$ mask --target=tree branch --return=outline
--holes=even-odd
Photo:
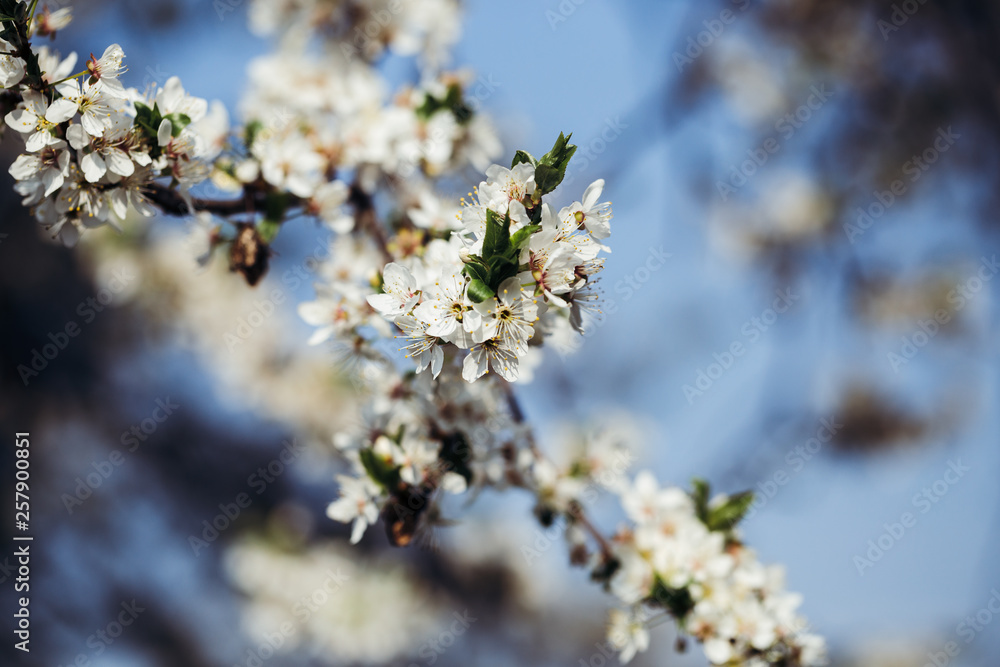
[[[372,196],[364,190],[355,182],[350,187],[348,202],[354,207],[356,227],[361,230],[366,230],[377,244],[387,263],[395,261],[395,259],[388,246],[388,240],[383,229],[378,221]]]
[[[268,193],[250,185],[244,186],[243,198],[228,200],[214,200],[191,197],[189,205],[177,190],[153,181],[144,188],[144,193],[147,199],[167,215],[180,216],[187,216],[193,211],[204,211],[223,216],[264,212],[266,208]],[[299,198],[293,196],[290,205],[293,206],[302,203]]]

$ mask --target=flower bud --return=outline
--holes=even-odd
[[[240,225],[235,239],[233,240],[230,252],[230,270],[240,272],[250,286],[255,286],[267,272],[269,259],[269,248],[260,236],[255,226],[250,224]]]

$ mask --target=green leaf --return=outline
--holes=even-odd
[[[282,221],[287,210],[290,204],[290,196],[288,193],[276,192],[270,192],[265,196],[264,210],[265,216],[269,219],[277,221]]]
[[[151,122],[153,114],[152,109],[143,103],[137,102],[135,103],[136,113],[136,122],[151,126]]]
[[[715,531],[728,531],[736,526],[750,508],[754,499],[754,492],[748,491],[731,496],[723,505],[710,511],[706,523],[709,529]]]
[[[503,255],[507,250],[510,244],[510,218],[509,211],[502,220],[498,214],[487,208],[486,219],[486,229],[483,243],[482,254],[487,263],[491,263],[492,258],[497,255]]]
[[[678,621],[682,621],[694,608],[695,603],[688,588],[675,589],[667,586],[661,578],[657,576],[649,598],[651,602],[661,605],[669,611]]]
[[[495,292],[483,281],[477,278],[470,280],[468,288],[468,295],[471,301],[475,303],[481,303],[486,300],[495,296]]]
[[[247,124],[244,130],[244,141],[248,150],[252,147],[257,137],[264,128],[264,124],[258,120],[253,120]]]
[[[577,147],[569,143],[573,133],[569,135],[560,134],[552,149],[544,155],[539,161],[540,164],[555,166],[568,161],[576,151]]]
[[[465,101],[462,96],[462,88],[456,84],[451,84],[447,89],[444,97],[436,97],[428,92],[424,101],[416,110],[416,114],[424,122],[440,110],[449,110],[460,124],[465,124],[473,117],[474,111]]]
[[[500,284],[506,279],[517,275],[518,269],[518,263],[504,256],[496,256],[491,263],[489,285],[495,293],[499,288]]]
[[[151,157],[157,158],[160,153],[160,148],[157,141],[158,128],[161,121],[160,113],[156,104],[152,109],[143,103],[135,103],[136,111],[136,117],[135,124],[139,129],[144,138],[151,144]]]
[[[274,240],[280,230],[281,224],[280,220],[276,220],[268,218],[264,218],[257,224],[258,233],[264,243],[269,244]]]
[[[136,103],[136,124],[140,126],[147,138],[156,146],[156,141],[159,128],[163,118],[157,104],[154,103],[153,108],[141,103]],[[180,114],[172,114],[176,116],[183,116]],[[189,117],[187,122],[190,123]]]
[[[527,163],[537,167],[538,162],[531,154],[519,149],[515,154],[511,166],[511,170],[518,164],[523,163]]]
[[[520,229],[511,236],[510,245],[515,249],[519,251],[528,244],[531,236],[543,228],[539,225],[529,225]]]
[[[546,165],[539,165],[536,169],[535,175],[536,193],[540,195],[548,194],[555,190],[562,181],[564,177],[564,171],[560,172],[558,168]]]
[[[708,518],[708,504],[710,492],[710,486],[706,480],[699,478],[694,478],[692,481],[693,491],[691,495],[695,505],[696,514],[702,522],[707,522]]]
[[[552,149],[539,160],[536,167],[535,178],[537,194],[544,195],[554,191],[565,177],[566,168],[578,147],[569,143],[572,134],[566,136],[561,132]]]
[[[479,256],[472,256],[463,268],[464,273],[471,278],[480,280],[485,283],[489,281],[489,267]]]
[[[399,475],[398,468],[394,467],[376,454],[372,449],[360,449],[359,454],[361,462],[369,477],[384,488],[391,493],[395,490],[399,482]]]
[[[188,126],[191,122],[191,118],[185,114],[173,113],[162,117],[162,119],[171,121],[172,125],[172,136],[176,137],[180,135],[184,128]],[[159,122],[155,127],[159,128]]]

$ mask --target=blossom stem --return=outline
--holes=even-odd
[[[67,81],[89,73],[89,70],[85,70],[82,71],[50,84],[50,86],[55,86]]]
[[[38,0],[33,0],[32,4],[28,12],[28,16],[27,27],[30,33],[31,25],[34,17],[37,6]]]

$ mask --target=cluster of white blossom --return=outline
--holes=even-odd
[[[500,487],[517,475],[516,455],[524,433],[508,416],[496,388],[488,384],[469,385],[456,375],[446,374],[435,382],[428,375],[398,374],[390,367],[380,366],[378,372],[371,373],[371,399],[362,411],[362,422],[353,430],[339,433],[334,441],[337,448],[353,465],[355,474],[339,476],[340,498],[329,505],[327,513],[334,520],[353,523],[351,542],[357,543],[368,527],[383,517],[389,541],[399,546],[427,538],[440,518],[441,491],[454,494],[488,486]]]
[[[278,34],[278,50],[249,63],[249,88],[241,106],[245,117],[244,151],[219,161],[213,178],[219,186],[233,190],[259,183],[298,197],[307,212],[318,217],[340,234],[352,231],[357,216],[346,213],[343,206],[388,190],[402,215],[418,227],[442,233],[453,227],[447,201],[436,192],[435,180],[470,165],[482,171],[502,148],[488,117],[476,112],[481,98],[493,90],[486,88],[473,99],[466,94],[473,83],[467,73],[439,71],[444,51],[458,37],[458,4],[453,0],[423,0],[406,4],[397,0],[285,0],[281,2],[254,2],[250,8],[251,26],[261,34]],[[389,83],[371,62],[388,48],[399,55],[418,55],[425,64],[419,86],[405,86],[388,97]]]
[[[78,57],[74,52],[63,58],[50,48],[0,41],[0,87],[18,94],[20,102],[4,116],[5,124],[24,138],[25,152],[9,167],[24,205],[32,208],[38,221],[69,246],[75,244],[82,230],[123,220],[131,207],[147,217],[155,214],[143,191],[155,178],[167,178],[183,193],[209,176],[209,162],[218,154],[228,130],[228,118],[220,104],[209,114],[207,101],[187,95],[176,77],[169,79],[162,88],[141,92],[124,86],[119,77],[126,71],[123,51],[117,43],[108,47],[100,58],[92,56],[82,71],[72,75]],[[70,12],[66,8],[51,14],[45,9],[34,22],[35,34],[51,34],[69,24]],[[9,27],[1,35],[18,41],[18,33]]]
[[[527,355],[528,346],[541,344],[543,338],[565,327],[583,331],[585,313],[597,310],[592,276],[604,267],[598,253],[608,249],[599,242],[609,235],[610,204],[599,201],[604,183],[598,180],[589,187],[580,201],[556,211],[544,201],[534,175],[538,168],[530,162],[516,163],[512,169],[493,164],[477,191],[478,199],[464,207],[461,217],[463,229],[454,233],[450,241],[386,266],[383,272],[383,293],[369,296],[368,303],[396,324],[407,339],[406,348],[421,372],[429,367],[435,378],[442,372],[446,347],[468,350],[463,363],[463,377],[470,383],[492,370],[508,381],[518,380],[520,360]]]
[[[806,622],[796,612],[802,596],[785,591],[781,566],[765,567],[739,539],[735,527],[750,504],[750,494],[709,499],[707,486],[697,481],[693,494],[676,487],[660,489],[652,473],[642,472],[630,483],[626,474],[633,458],[630,447],[636,435],[626,429],[596,430],[581,440],[568,463],[557,466],[536,448],[531,432],[505,404],[505,392],[495,383],[466,383],[455,373],[444,373],[435,381],[427,375],[399,374],[384,366],[375,382],[363,423],[351,432],[338,434],[335,443],[354,466],[354,474],[339,476],[341,497],[328,507],[328,516],[342,522],[353,522],[352,542],[359,542],[367,528],[382,518],[389,541],[397,546],[431,541],[435,526],[448,523],[441,506],[444,495],[514,487],[530,491],[536,498],[535,514],[545,527],[562,521],[572,563],[589,566],[593,579],[602,583],[626,608],[612,610],[608,637],[626,662],[649,646],[649,626],[665,614],[675,619],[682,632],[702,642],[713,665],[825,665],[825,644],[821,638],[806,632]],[[583,511],[605,494],[618,500],[631,523],[607,541],[598,536]],[[525,544],[521,552],[529,564],[539,555]],[[598,547],[592,551],[587,541],[596,538]]]
[[[352,543],[381,518],[390,542],[401,547],[429,535],[443,520],[445,496],[516,486],[535,495],[535,514],[545,527],[563,521],[571,556],[629,608],[613,614],[612,638],[626,661],[648,644],[649,609],[665,611],[691,636],[702,641],[713,664],[821,665],[823,641],[801,632],[797,596],[784,592],[778,570],[764,568],[736,537],[735,525],[749,504],[748,494],[709,502],[707,488],[660,490],[648,473],[628,484],[629,436],[594,434],[567,465],[557,466],[541,452],[507,382],[529,379],[544,340],[566,347],[600,311],[594,287],[610,233],[611,205],[602,200],[604,181],[594,181],[573,204],[557,208],[546,200],[562,182],[575,148],[563,134],[540,159],[518,150],[509,168],[489,163],[500,154],[496,133],[469,96],[470,76],[440,70],[459,32],[456,0],[258,0],[250,5],[251,26],[279,37],[276,53],[251,62],[242,130],[231,138],[226,110],[186,94],[176,77],[143,94],[120,83],[124,54],[115,44],[74,75],[75,59],[32,44],[29,37],[51,35],[68,24],[69,12],[39,12],[16,0],[0,0],[0,81],[6,125],[24,136],[25,151],[10,168],[26,206],[63,242],[74,243],[82,229],[123,219],[131,208],[150,216],[158,205],[173,214],[198,211],[196,230],[203,262],[219,247],[230,247],[230,264],[254,286],[266,273],[270,243],[293,211],[319,219],[337,234],[318,272],[317,300],[299,306],[301,318],[317,328],[310,342],[334,341],[367,398],[359,428],[337,434],[333,442],[352,468],[327,512],[332,519],[352,524]],[[584,511],[603,493],[618,497],[634,526],[606,540]],[[387,52],[418,58],[421,79],[393,94],[377,63]],[[448,183],[470,167],[487,176],[467,202],[448,195]],[[208,178],[243,197],[221,201],[194,199],[189,189]],[[417,373],[378,347],[397,332]],[[338,616],[312,629],[314,643],[330,643],[344,620]],[[237,579],[248,590],[262,587],[237,563]],[[286,602],[283,590],[265,595]]]
[[[449,49],[460,37],[460,7],[457,0],[256,0],[250,6],[250,28],[259,35],[281,34],[283,44],[293,44],[318,32],[344,56],[373,62],[387,50],[399,56],[418,56],[429,65],[438,65],[447,59]]]
[[[754,552],[739,541],[733,528],[749,505],[750,496],[718,496],[709,502],[707,487],[697,482],[694,495],[675,487],[660,488],[653,474],[642,471],[621,498],[622,506],[633,525],[620,531],[613,539],[616,568],[608,587],[629,608],[612,612],[609,637],[620,649],[623,663],[649,646],[647,623],[655,612],[665,610],[675,617],[682,630],[703,643],[706,655],[713,664],[761,667],[772,664],[809,666],[825,664],[825,646],[822,638],[805,631],[806,621],[795,613],[802,600],[801,595],[785,591],[783,567],[761,565]]]
[[[233,583],[250,599],[242,620],[249,636],[261,638],[264,653],[257,646],[245,654],[243,664],[262,664],[273,652],[286,660],[297,650],[321,656],[324,664],[384,664],[401,661],[416,646],[437,635],[448,617],[443,599],[426,590],[419,578],[400,564],[381,561],[371,562],[362,566],[342,548],[332,543],[321,543],[302,551],[281,550],[261,540],[243,540],[227,550],[225,567]]]

